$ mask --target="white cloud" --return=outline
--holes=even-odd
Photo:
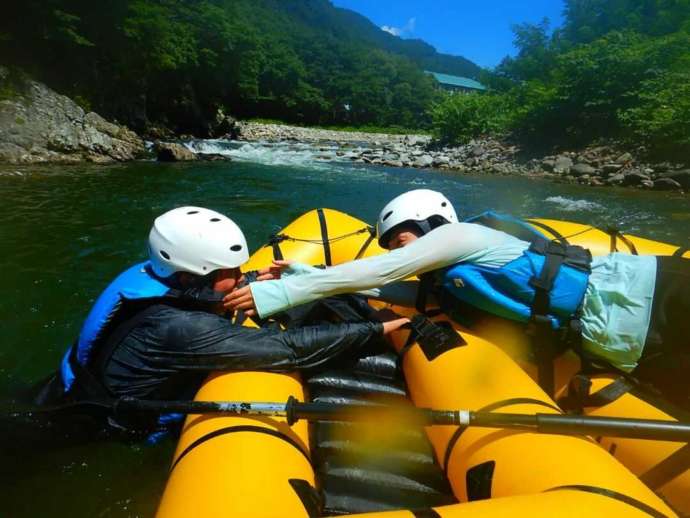
[[[402,30],[399,28],[385,25],[381,27],[381,31],[382,30],[391,34],[395,36],[400,36]]]
[[[385,25],[381,26],[381,30],[387,32],[392,35],[400,37],[414,33],[416,25],[416,18],[412,16],[403,27],[397,27]]]

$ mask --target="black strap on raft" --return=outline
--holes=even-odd
[[[268,243],[272,248],[273,256],[274,260],[283,260],[284,256],[280,247],[280,243],[286,240],[287,236],[283,234],[274,234],[269,237]]]
[[[408,326],[412,329],[405,343],[398,354],[401,361],[414,343],[418,343],[425,356],[428,361],[432,361],[444,353],[455,348],[463,346],[467,343],[458,332],[454,330],[448,321],[433,322],[424,315],[415,315]]]
[[[529,220],[530,224],[538,227],[548,232],[553,235],[553,240],[557,241],[564,244],[568,244],[567,238],[563,236],[556,230],[550,226],[540,221],[536,220]]]
[[[690,444],[686,444],[677,450],[668,457],[639,476],[640,480],[653,490],[657,490],[664,485],[687,471],[690,466]]]
[[[667,516],[647,504],[627,495],[605,488],[595,486],[581,485],[568,485],[566,486],[560,486],[546,490],[545,492],[568,490],[580,491],[595,494],[616,500],[631,506],[655,518],[668,518]]]
[[[364,254],[373,240],[376,236],[376,231],[375,227],[369,226],[367,228],[369,234],[367,238],[355,256],[354,261],[360,259]]]
[[[422,509],[410,509],[409,512],[416,518],[441,518],[440,514],[432,508],[424,508]]]
[[[531,243],[538,241],[547,241],[547,239],[539,232],[531,228],[528,224],[516,219],[508,217],[502,217],[492,212],[486,212],[465,221],[472,224],[473,223],[504,232],[524,241]],[[538,226],[544,226],[538,223],[530,222]],[[555,235],[559,235],[554,231],[550,230]]]
[[[617,252],[617,240],[622,241],[627,247],[629,252],[633,255],[639,255],[639,254],[633,242],[628,239],[618,228],[614,227],[609,227],[603,230],[610,236],[610,252]]]
[[[547,402],[531,398],[522,397],[518,397],[494,402],[483,407],[478,410],[480,412],[489,412],[514,405],[523,404],[527,404],[541,406],[555,410],[559,413],[563,413],[561,409]],[[446,476],[448,476],[449,462],[454,448],[463,433],[467,430],[468,426],[458,426],[447,444],[443,457],[443,462],[442,467]]]
[[[307,513],[308,518],[318,518],[322,516],[323,504],[323,498],[319,491],[315,488],[305,479],[288,479],[290,485],[300,499]]]
[[[468,502],[482,500],[491,498],[491,492],[493,480],[493,476],[496,464],[495,460],[490,460],[474,466],[467,470],[465,479],[467,498]]]
[[[330,244],[328,233],[327,222],[322,208],[318,208],[317,211],[322,239],[324,252],[324,258],[326,266],[331,266],[332,264]]]
[[[600,407],[612,403],[633,389],[634,383],[624,377],[620,376],[607,386],[593,393],[590,392],[592,384],[591,377],[583,373],[579,373],[573,377],[569,383],[567,394],[558,400],[559,406],[565,410],[574,413],[583,413],[585,407]]]
[[[567,395],[559,399],[558,403],[561,408],[570,413],[583,413],[585,408],[597,408],[608,405],[628,393],[657,408],[677,420],[685,420],[690,418],[687,412],[655,396],[646,390],[629,375],[621,375],[612,382],[598,391],[590,393],[592,382],[590,373],[578,373],[571,381],[568,388]],[[653,490],[658,489],[678,476],[686,472],[690,467],[690,445],[686,444],[641,475],[640,480]]]
[[[275,429],[252,425],[235,425],[214,430],[200,437],[186,447],[174,461],[170,469],[171,473],[184,457],[185,457],[193,450],[199,446],[213,439],[235,433],[251,433],[262,434],[274,437],[289,444],[302,454],[308,462],[311,462],[307,447],[295,438],[287,434]]]
[[[686,252],[690,251],[690,248],[686,247],[680,247],[671,255],[674,257],[683,257]]]

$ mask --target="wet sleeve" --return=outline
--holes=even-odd
[[[196,312],[181,312],[174,322],[169,325],[163,346],[153,360],[167,367],[179,370],[260,370],[285,371],[314,367],[344,352],[359,348],[372,338],[383,334],[383,325],[379,323],[326,324],[293,329],[286,331],[250,328],[229,324],[227,320],[212,314]]]
[[[459,223],[444,225],[428,233],[407,246],[385,254],[346,263],[325,269],[288,277],[283,279],[254,283],[251,288],[259,316],[265,317],[295,306],[325,297],[382,287],[388,284],[464,261],[485,256],[488,248],[503,244],[508,239],[523,243],[506,234],[474,224]]]

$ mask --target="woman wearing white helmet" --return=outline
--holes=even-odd
[[[522,221],[507,217],[502,228],[516,229],[521,238],[475,223],[460,223],[450,202],[440,193],[427,190],[414,190],[398,196],[385,206],[378,219],[377,228],[380,246],[392,250],[389,254],[363,259],[321,270],[292,265],[284,278],[254,284],[236,291],[225,298],[225,306],[265,316],[320,297],[356,291],[390,302],[424,309],[427,294],[431,294],[447,313],[458,315],[470,308],[530,324],[540,331],[536,334],[551,344],[554,330],[573,330],[572,336],[581,342],[581,353],[591,361],[627,372],[635,371],[638,376],[654,384],[677,402],[690,407],[690,388],[682,381],[690,366],[690,350],[684,349],[682,362],[675,344],[685,343],[690,332],[690,260],[627,255],[615,253],[593,259],[586,249],[550,241]],[[666,351],[666,368],[650,368],[660,351]],[[427,282],[406,282],[399,281],[416,275]],[[669,377],[670,365],[680,365],[684,368],[674,367],[675,375]]]
[[[405,279],[449,266],[476,257],[479,250],[487,250],[486,262],[494,265],[520,254],[527,244],[504,233],[467,223],[459,223],[455,210],[449,200],[441,193],[424,189],[407,192],[395,198],[383,208],[376,224],[380,246],[391,249],[391,253],[342,264],[323,270],[296,264],[278,263],[288,270],[282,279],[269,280],[240,289],[225,298],[227,308],[246,310],[250,315],[255,313],[264,317],[319,298],[341,293],[358,292],[401,305],[415,306],[419,282],[399,282]]]
[[[342,352],[357,349],[374,337],[391,331],[406,323],[406,318],[383,323],[373,322],[318,325],[285,331],[250,328],[229,321],[221,299],[247,280],[239,269],[248,259],[247,243],[241,230],[232,220],[212,210],[196,207],[182,207],[170,211],[157,218],[150,232],[148,243],[149,259],[124,270],[98,297],[83,325],[77,341],[65,354],[58,376],[44,396],[74,399],[130,396],[151,399],[178,399],[192,397],[210,370],[290,370],[315,367]],[[270,274],[263,270],[252,275],[260,279]]]

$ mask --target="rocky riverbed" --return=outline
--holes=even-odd
[[[534,158],[525,158],[519,147],[492,139],[479,139],[458,147],[438,147],[428,135],[398,135],[358,132],[348,132],[249,122],[239,122],[237,128],[240,140],[251,142],[299,142],[338,148],[336,156],[357,163],[398,167],[409,167],[443,169],[464,173],[483,174],[518,175],[551,179],[555,181],[584,184],[594,186],[620,186],[659,190],[690,190],[690,170],[675,164],[666,163],[648,164],[640,161],[630,153],[612,146],[593,146],[577,151],[565,151],[558,154]]]
[[[226,141],[311,147],[315,159],[323,161],[332,160],[393,167],[408,167],[442,169],[477,174],[519,175],[594,186],[620,186],[659,190],[690,190],[690,169],[668,163],[647,164],[639,160],[631,153],[612,146],[593,146],[582,150],[565,151],[555,155],[527,158],[517,146],[492,139],[480,139],[458,147],[441,147],[429,135],[417,134],[402,135],[332,130],[285,125],[238,121],[220,111],[213,126],[213,134]],[[70,99],[31,79],[12,77],[12,72],[0,66],[0,161],[13,164],[50,162],[61,163],[127,161],[154,155],[161,161],[226,160],[231,155],[198,152],[193,145],[182,145],[193,137],[184,136],[154,142],[147,150],[143,139],[125,127],[107,121],[96,113],[86,111]]]

